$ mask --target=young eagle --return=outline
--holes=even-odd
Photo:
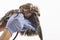
[[[6,15],[0,20],[0,31],[4,30],[4,32],[3,35],[0,37],[1,40],[9,40],[10,37],[11,37],[12,34],[11,33],[15,32],[17,30],[18,32],[17,32],[17,35],[18,33],[21,33],[21,35],[24,35],[24,34],[29,36],[31,36],[31,35],[39,35],[40,39],[43,40],[43,38],[42,38],[42,31],[41,31],[41,27],[39,22],[38,16],[40,16],[38,8],[30,3],[25,4],[20,6],[19,9],[16,9],[16,10],[12,10],[6,13]],[[21,18],[21,16],[23,17]],[[13,23],[14,25],[12,25]],[[24,25],[23,27],[22,25]],[[9,28],[8,26],[10,26]],[[4,29],[6,29],[5,31]],[[23,31],[22,29],[24,29]],[[9,21],[10,20],[10,22]],[[14,21],[14,20],[16,20]],[[24,20],[22,21],[22,20]],[[26,22],[24,23],[24,22]],[[17,24],[17,23],[19,23]],[[25,23],[27,23],[25,24]],[[19,24],[21,24],[19,25]],[[11,27],[11,26],[13,26]],[[17,27],[17,26],[19,26]],[[17,29],[15,30],[15,29]],[[7,37],[7,36],[9,36]],[[5,38],[3,39],[3,38]],[[22,14],[22,15],[21,14]],[[18,20],[17,20],[18,19]],[[11,23],[10,22],[11,22]],[[11,25],[10,25],[11,24]],[[13,30],[14,29],[14,30]],[[13,30],[13,31],[12,31]],[[9,35],[8,34],[9,34]],[[13,40],[14,40],[14,39]]]

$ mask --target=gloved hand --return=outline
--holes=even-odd
[[[20,31],[18,32],[23,31],[21,32],[28,30],[26,29],[31,30],[35,30],[36,29],[32,26],[30,21],[24,18],[24,15],[21,13],[17,14],[17,13],[13,15],[9,18],[9,19],[6,25],[6,29],[7,27],[9,29],[11,33],[17,32]],[[23,29],[24,27],[25,29]]]

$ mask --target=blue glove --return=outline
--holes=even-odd
[[[27,30],[27,29],[36,31],[34,30],[36,29],[32,26],[30,21],[24,18],[24,15],[21,13],[17,14],[17,13],[13,15],[9,18],[9,19],[6,25],[6,29],[7,27],[9,29],[11,33],[17,32],[21,32],[22,30],[22,32]],[[24,28],[25,28],[25,29],[24,30]]]

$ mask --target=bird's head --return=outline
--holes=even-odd
[[[28,3],[23,5],[22,5],[19,7],[20,11],[21,12],[25,15],[23,16],[29,17],[33,14],[37,14],[35,15],[40,16],[38,7],[37,7],[30,3]]]

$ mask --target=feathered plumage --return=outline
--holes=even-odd
[[[6,15],[2,18],[0,22],[2,22],[1,26],[0,24],[0,29],[3,30],[2,28],[5,28],[6,24],[7,24],[8,20],[12,15],[16,13],[16,14],[21,13],[25,16],[23,17],[30,21],[32,26],[37,30],[33,31],[34,30],[28,30],[24,32],[19,32],[22,34],[29,35],[27,36],[36,35],[40,35],[38,36],[42,39],[40,40],[43,40],[41,28],[39,21],[38,16],[40,16],[39,11],[39,9],[35,6],[30,3],[26,3],[28,4],[25,4],[19,7],[20,8],[16,10],[12,10],[6,13]],[[4,23],[5,23],[5,24],[4,25]]]

